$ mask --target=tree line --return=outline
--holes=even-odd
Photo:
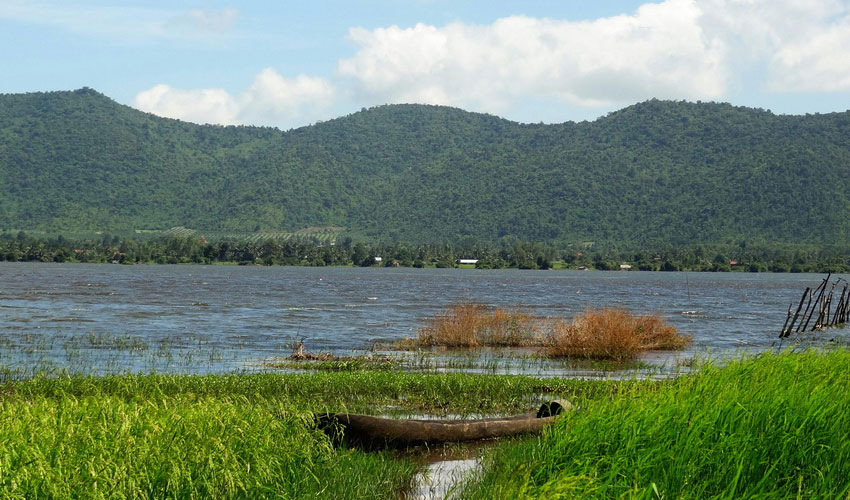
[[[139,264],[214,264],[231,263],[240,265],[434,267],[442,268],[473,267],[480,269],[592,269],[599,270],[744,272],[850,272],[850,247],[805,245],[731,244],[708,244],[681,246],[658,243],[640,249],[585,244],[562,246],[508,239],[496,243],[469,241],[452,244],[422,244],[416,245],[355,242],[349,236],[337,242],[322,242],[309,238],[257,242],[233,240],[209,241],[195,236],[145,239],[119,237],[105,234],[98,239],[71,240],[60,236],[53,238],[34,237],[23,232],[0,232],[0,261],[19,262],[65,262]],[[476,260],[474,264],[462,265],[461,259]]]

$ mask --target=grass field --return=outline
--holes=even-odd
[[[847,382],[850,371],[850,352],[843,348],[829,353],[818,352],[770,354],[721,366],[707,362],[693,373],[662,384],[650,391],[648,386],[632,385],[631,392],[615,398],[581,402],[582,410],[570,413],[540,438],[500,449],[491,457],[482,480],[468,487],[463,498],[493,499],[616,498],[697,498],[701,499],[798,498],[850,499],[850,389]]]

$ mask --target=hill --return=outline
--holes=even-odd
[[[271,128],[204,126],[158,117],[121,105],[86,87],[77,91],[0,95],[0,229],[36,229],[52,231],[159,229],[181,226],[210,231],[293,231],[312,226],[342,226],[355,235],[383,241],[427,242],[469,240],[494,241],[505,237],[552,242],[606,241],[638,246],[650,240],[674,243],[747,241],[826,243],[850,237],[850,178],[850,112],[789,117],[727,104],[650,101],[637,104],[591,122],[544,125],[518,123],[448,107],[421,105],[386,105],[288,132]]]

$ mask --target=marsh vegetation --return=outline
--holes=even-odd
[[[536,347],[545,356],[618,361],[635,360],[641,353],[652,350],[677,350],[689,345],[691,338],[681,333],[657,314],[638,315],[621,308],[608,307],[599,309],[589,309],[569,321],[563,318],[539,318],[516,309],[490,308],[480,304],[458,304],[450,306],[427,322],[419,331],[417,338],[401,341],[399,347],[436,347],[459,348],[494,347]]]

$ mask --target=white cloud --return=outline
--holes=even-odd
[[[141,92],[135,97],[134,104],[138,109],[162,116],[200,123],[265,125],[283,127],[298,125],[321,118],[335,98],[335,90],[331,83],[322,78],[300,75],[291,79],[283,77],[271,68],[266,68],[257,75],[249,89],[235,97],[223,89],[207,89],[181,90],[162,84]]]
[[[107,37],[125,41],[137,42],[149,40],[161,40],[210,41],[230,31],[238,16],[239,12],[235,9],[212,10],[204,9],[195,9],[187,11],[134,7],[130,6],[58,5],[43,2],[33,1],[31,2],[0,2],[0,18],[10,19],[34,24],[54,26],[87,36]]]
[[[829,92],[850,90],[850,9],[847,0],[707,0],[700,3],[703,13],[701,23],[706,31],[713,32],[722,37],[730,55],[728,65],[742,68],[751,65],[760,65],[767,69],[762,87],[768,90],[782,92]]]
[[[198,9],[193,9],[175,18],[176,24],[182,24],[192,29],[210,32],[224,32],[230,30],[239,15],[237,9],[225,9],[217,11]]]
[[[284,78],[271,68],[266,68],[257,75],[252,85],[240,99],[239,122],[272,125],[306,119],[310,121],[317,119],[333,102],[335,95],[335,89],[329,81],[323,78],[299,75],[293,79]]]
[[[603,105],[652,97],[683,98],[718,97],[727,88],[723,45],[703,32],[699,24],[701,11],[693,2],[686,0],[668,0],[662,3],[643,5],[633,14],[580,22],[532,18],[517,16],[500,19],[489,25],[479,26],[455,23],[439,28],[420,24],[406,30],[395,26],[370,31],[358,27],[350,31],[350,39],[359,47],[354,57],[339,62],[339,74],[352,78],[359,94],[379,100],[428,102],[469,106],[498,111],[524,95],[555,97],[576,105]]]
[[[141,92],[135,97],[134,106],[139,109],[161,116],[199,123],[226,124],[235,124],[240,109],[235,99],[231,97],[227,91],[219,89],[182,90],[173,88],[165,84],[159,84],[150,89]]]
[[[845,18],[843,22],[811,37],[782,47],[774,56],[771,62],[771,70],[774,78],[769,88],[780,91],[827,92],[842,92],[850,91],[850,18]]]
[[[577,21],[511,16],[481,26],[458,22],[439,27],[421,24],[410,27],[352,28],[348,34],[357,51],[350,57],[338,60],[338,86],[323,78],[302,75],[288,79],[268,68],[258,74],[249,88],[238,95],[219,89],[180,90],[161,84],[137,95],[136,107],[159,114],[197,122],[296,126],[321,118],[338,96],[336,89],[350,83],[354,106],[399,102],[444,104],[500,114],[514,113],[533,102],[556,108],[561,104],[610,109],[648,98],[689,99],[727,99],[742,88],[750,92],[849,92],[850,84],[850,0],[667,0],[643,4],[632,13],[586,21]],[[168,28],[215,32],[229,29],[237,16],[236,11],[190,11]]]
[[[753,66],[766,68],[765,80],[754,85],[776,91],[850,91],[850,17],[847,0],[668,0],[641,5],[633,14],[577,22],[516,16],[499,19],[488,25],[473,25],[457,22],[441,27],[420,24],[407,28],[395,26],[374,29],[352,28],[348,36],[357,48],[355,55],[339,61],[338,74],[351,80],[358,97],[371,103],[392,102],[420,102],[454,105],[497,113],[527,98],[556,100],[579,106],[608,106],[626,104],[653,97],[679,99],[716,99],[725,97],[731,87],[753,87],[753,82],[741,82],[739,75]]]

